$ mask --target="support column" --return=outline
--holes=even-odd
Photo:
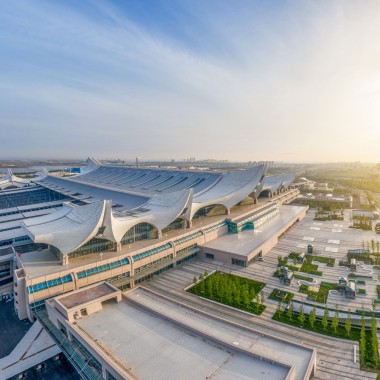
[[[191,228],[192,226],[192,221],[186,221],[187,225],[186,223],[186,228]]]
[[[115,251],[117,252],[121,252],[122,246],[120,242],[118,243],[116,243]]]
[[[69,263],[69,256],[66,254],[62,255],[62,257],[61,262],[63,266],[67,266]]]
[[[162,231],[160,230],[158,230],[158,239],[161,239],[162,237]]]
[[[226,214],[224,215],[230,215],[230,210],[228,207],[226,210]]]

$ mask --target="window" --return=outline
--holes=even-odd
[[[242,267],[246,267],[246,261],[241,260],[233,258],[231,260],[232,265],[237,265]]]

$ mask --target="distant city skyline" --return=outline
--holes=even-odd
[[[344,161],[379,162],[380,128],[380,2],[376,0],[359,2],[322,0],[318,1],[160,1],[28,1],[0,1],[0,159],[15,158],[36,158],[85,159],[89,154],[97,158],[130,159],[139,156],[144,160],[180,159],[190,157],[237,161],[256,161],[313,162]]]

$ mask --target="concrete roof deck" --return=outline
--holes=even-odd
[[[243,256],[247,256],[256,249],[258,248],[290,222],[293,219],[297,218],[306,208],[302,206],[289,206],[287,205],[280,208],[279,214],[262,225],[252,230],[246,230],[236,234],[229,234],[204,244],[203,247],[219,250]]]
[[[142,287],[125,293],[126,298],[131,300],[144,308],[176,321],[184,325],[213,337],[259,356],[270,360],[275,365],[285,364],[295,366],[296,374],[295,379],[303,379],[313,358],[313,350],[298,343],[294,343],[288,340],[284,340],[272,335],[270,331],[264,333],[253,329],[247,330],[240,326],[231,324],[223,319],[219,319],[220,315],[215,318],[203,313],[199,310],[193,309],[183,304],[179,304],[170,299],[165,298],[149,289]]]
[[[66,296],[56,297],[56,300],[62,304],[62,305],[68,309],[90,302],[105,296],[110,295],[114,293],[119,293],[119,291],[115,289],[105,282],[103,282],[91,287],[87,287],[82,290],[77,291]]]
[[[106,304],[101,311],[76,321],[78,327],[100,347],[106,353],[110,355],[123,367],[140,379],[199,379],[203,378],[228,379],[252,379],[253,374],[256,379],[285,379],[289,372],[288,367],[268,362],[229,347],[217,344],[194,331],[189,330],[168,320],[164,317],[142,309],[124,301],[117,304]]]

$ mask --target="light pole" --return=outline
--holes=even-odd
[[[102,251],[100,254],[100,261],[102,261],[103,253]]]

